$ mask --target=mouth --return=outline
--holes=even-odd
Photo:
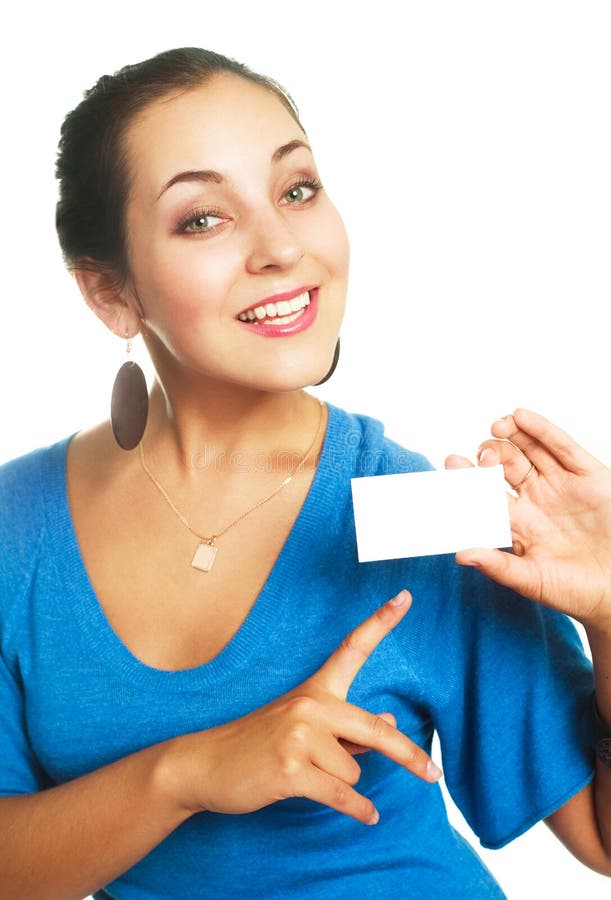
[[[270,300],[261,302],[240,312],[237,317],[240,321],[268,325],[283,325],[288,324],[301,316],[311,301],[310,289],[299,289],[301,291],[277,295],[275,301]]]
[[[301,289],[285,295],[276,295],[275,301],[269,300],[244,310],[236,317],[242,327],[266,337],[282,337],[296,334],[308,328],[315,320],[317,315],[319,288],[315,287],[308,289]]]

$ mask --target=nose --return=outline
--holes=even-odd
[[[252,224],[252,233],[246,263],[247,270],[252,273],[270,270],[275,268],[284,269],[295,265],[304,256],[304,251],[298,236],[290,227],[282,211],[274,209],[258,216]]]

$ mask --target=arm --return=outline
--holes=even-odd
[[[611,877],[611,768],[597,759],[595,780],[554,813],[546,819],[546,823],[573,855],[586,865],[598,872]],[[591,628],[587,632],[593,659],[597,704],[601,719],[611,732],[611,633],[598,633]]]
[[[506,479],[518,495],[509,497],[514,553],[476,549],[457,554],[458,563],[477,567],[492,578],[531,599],[571,616],[584,625],[592,652],[598,710],[604,722],[611,726],[611,472],[573,441],[569,436],[540,416],[527,410],[518,410],[493,425],[492,432],[496,439],[485,442],[480,449],[480,465],[503,464]],[[602,874],[611,875],[611,769],[597,759],[595,780],[546,820],[551,829],[578,859]],[[449,458],[446,464],[452,466],[468,464],[466,460]]]
[[[327,805],[366,824],[376,824],[379,815],[370,800],[353,789],[361,773],[353,754],[375,748],[428,782],[436,782],[441,775],[423,749],[396,730],[391,715],[373,715],[346,702],[349,686],[375,647],[404,616],[410,605],[410,595],[404,590],[346,637],[340,647],[312,677],[287,694],[240,719],[205,731],[191,733],[154,745],[68,783],[33,794],[0,798],[0,894],[4,900],[77,899],[104,886],[137,862],[191,815],[207,811],[234,814],[248,813],[284,798],[302,796]]]
[[[166,745],[159,744],[136,753],[68,783],[33,794],[0,798],[0,895],[7,900],[44,900],[50,897],[77,900],[107,884],[143,857],[188,817],[189,813],[180,809],[164,786],[164,764]]]

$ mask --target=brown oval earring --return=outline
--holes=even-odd
[[[321,381],[317,382],[314,386],[320,385],[326,382],[331,377],[335,370],[339,358],[340,352],[340,339],[338,336],[337,342],[335,348],[333,360],[330,369]]]
[[[148,413],[148,392],[144,373],[138,364],[133,360],[129,360],[120,367],[114,382],[111,399],[111,423],[113,434],[118,445],[125,450],[131,450],[139,444],[145,430]],[[131,343],[126,333],[127,346],[126,351],[128,355],[131,351]]]

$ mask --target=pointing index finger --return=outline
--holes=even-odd
[[[317,681],[322,681],[327,689],[341,699],[345,699],[354,679],[370,655],[382,640],[399,622],[410,607],[412,598],[410,593],[404,589],[400,593],[377,609],[374,613],[345,637],[341,644],[314,676]]]

